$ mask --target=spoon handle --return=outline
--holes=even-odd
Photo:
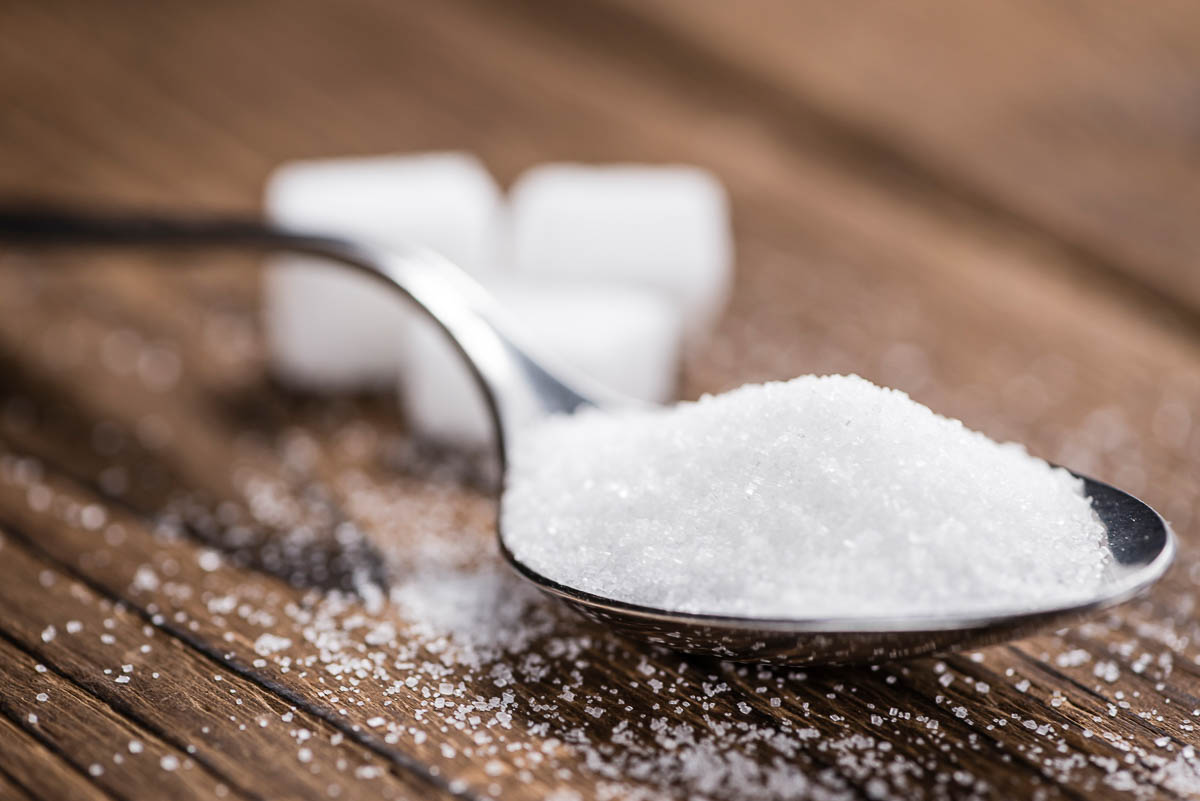
[[[91,212],[51,206],[0,206],[0,241],[29,246],[67,245],[82,246],[227,247],[291,251],[321,257],[363,273],[416,304],[443,330],[469,367],[486,400],[495,425],[502,463],[511,437],[524,426],[552,413],[569,413],[609,394],[596,387],[586,395],[572,387],[587,385],[585,380],[560,378],[561,369],[545,367],[545,359],[536,356],[485,289],[444,257],[423,248],[385,248],[345,238],[291,229],[246,217]]]

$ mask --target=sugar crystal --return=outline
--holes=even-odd
[[[1017,443],[1000,444],[920,405],[900,391],[881,388],[855,376],[806,376],[789,381],[755,385],[669,408],[605,412],[590,410],[538,424],[516,437],[501,516],[505,542],[520,562],[564,585],[626,602],[686,612],[769,617],[938,615],[1039,607],[1087,598],[1103,579],[1110,560],[1104,528],[1074,475],[1030,455]]]

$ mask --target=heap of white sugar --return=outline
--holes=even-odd
[[[590,411],[541,423],[518,438],[511,459],[502,513],[504,541],[519,561],[561,584],[613,599],[676,611],[770,618],[937,615],[1037,607],[1086,597],[1102,580],[1110,562],[1105,532],[1075,476],[1030,455],[1019,444],[1000,444],[911,400],[904,392],[881,388],[855,376],[806,376],[787,382],[754,385],[667,409],[612,412]]]

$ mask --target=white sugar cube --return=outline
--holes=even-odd
[[[312,258],[282,256],[272,260],[266,272],[264,300],[265,330],[273,371],[288,383],[310,389],[335,391],[389,386],[397,372],[407,315],[413,313],[402,298],[386,290],[365,275]]]
[[[584,285],[576,283],[531,285],[525,282],[492,288],[498,301],[533,346],[557,362],[620,393],[645,401],[666,402],[674,398],[681,338],[681,320],[678,311],[658,294],[633,287]],[[467,449],[481,449],[492,443],[492,424],[485,402],[461,356],[440,332],[423,327],[408,338],[410,352],[400,384],[401,399],[409,424],[420,438]]]
[[[265,191],[267,217],[287,226],[348,237],[383,246],[422,245],[442,254],[467,271],[479,276],[495,270],[501,204],[499,190],[484,166],[472,156],[455,152],[293,162],[274,172]],[[312,258],[287,254],[271,260],[265,283],[265,326],[274,368],[286,379],[309,388],[336,390],[393,385],[403,353],[402,336],[417,313],[396,293],[350,269]]]
[[[692,341],[707,333],[727,302],[732,279],[732,244],[727,197],[721,184],[711,173],[696,167],[672,166],[547,164],[524,172],[511,191],[512,258],[515,269],[520,275],[603,282],[622,282],[658,289],[682,309],[686,334]]]

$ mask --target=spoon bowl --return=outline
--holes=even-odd
[[[0,240],[29,245],[83,245],[185,247],[226,246],[295,251],[328,259],[363,273],[417,305],[438,325],[465,361],[485,397],[494,425],[502,462],[513,432],[553,414],[569,414],[585,406],[610,407],[630,403],[539,356],[482,288],[444,258],[423,249],[386,250],[336,237],[286,229],[253,220],[147,215],[100,216],[58,209],[0,208]],[[1161,577],[1173,559],[1176,547],[1173,533],[1157,513],[1137,498],[1101,482],[1082,476],[1094,510],[1105,526],[1114,567],[1094,595],[1055,606],[933,616],[764,619],[684,613],[641,606],[590,594],[559,583],[516,560],[498,530],[500,552],[518,574],[583,614],[631,637],[683,651],[734,660],[793,665],[821,665],[878,662],[989,644],[1060,626],[1132,597]]]
[[[875,663],[989,645],[1064,625],[1129,599],[1161,577],[1173,559],[1176,547],[1173,533],[1160,516],[1142,501],[1105,483],[1080,475],[1093,508],[1106,528],[1113,566],[1093,597],[1056,606],[933,616],[766,619],[674,612],[609,599],[563,585],[522,564],[505,545],[501,531],[500,550],[515,571],[588,618],[604,624],[629,637],[686,652],[736,661],[802,666]]]

